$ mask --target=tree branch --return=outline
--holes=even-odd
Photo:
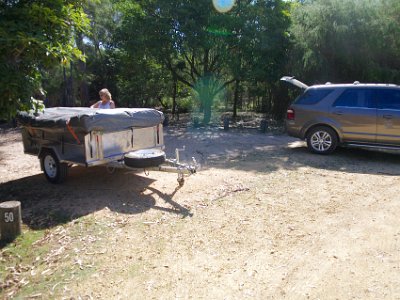
[[[217,55],[215,55],[213,59],[211,61],[209,69],[212,73],[213,72],[215,71],[218,60],[220,56],[218,53]],[[215,69],[214,68],[215,66]]]
[[[166,60],[166,65],[167,67],[172,73],[176,78],[176,79],[190,87],[194,87],[195,86],[181,76],[175,71],[177,70],[173,68],[171,60],[168,57]]]
[[[184,56],[185,58],[188,62],[191,68],[191,72],[192,73],[197,74],[195,75],[199,77],[201,76],[197,69],[196,68],[194,62],[194,54],[192,54],[192,59],[189,58],[186,54],[185,52]],[[194,81],[195,79],[195,77],[191,74],[191,78],[192,77]]]
[[[218,88],[214,94],[215,95],[216,95],[220,92],[227,86],[235,81],[237,79],[232,79],[226,82]]]

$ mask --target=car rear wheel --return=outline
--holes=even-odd
[[[338,140],[336,132],[332,129],[328,127],[324,126],[319,126],[311,129],[307,135],[307,145],[309,150],[314,153],[321,154],[330,154],[337,148]]]

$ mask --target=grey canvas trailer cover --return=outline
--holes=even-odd
[[[53,183],[59,183],[66,179],[68,168],[73,165],[79,165],[88,167],[101,165],[122,168],[139,168],[178,173],[178,183],[183,184],[185,175],[194,173],[197,169],[195,159],[191,165],[181,164],[178,159],[166,159],[164,151],[163,122],[164,118],[163,113],[155,109],[139,108],[97,109],[80,107],[57,107],[45,109],[41,112],[19,112],[17,119],[22,128],[22,138],[25,153],[37,156],[40,160],[41,167],[47,179]]]

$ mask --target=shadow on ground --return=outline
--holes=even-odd
[[[400,175],[400,171],[398,169],[400,162],[400,152],[383,152],[354,148],[338,148],[332,155],[319,155],[310,153],[305,146],[303,147],[287,148],[288,157],[290,157],[290,165],[296,168],[299,166],[306,166],[318,169],[322,169],[349,173],[366,174],[380,174],[396,176]]]
[[[70,169],[70,173],[65,183],[58,185],[48,184],[42,174],[12,180],[0,185],[0,201],[15,200],[22,202],[23,222],[33,229],[40,229],[53,227],[106,208],[119,213],[128,214],[139,214],[151,209],[169,212],[184,217],[192,215],[190,211],[172,200],[177,190],[169,194],[150,186],[156,180],[139,173],[135,173],[119,170],[112,174],[108,173],[105,167],[86,168],[75,167]],[[166,130],[165,143],[168,157],[174,156],[174,149],[186,146],[186,150],[180,154],[182,159],[188,161],[193,156],[201,163],[204,169],[214,168],[266,173],[272,173],[281,170],[295,171],[301,168],[306,167],[351,173],[370,174],[400,175],[398,168],[400,161],[400,154],[383,153],[357,149],[340,148],[331,155],[317,155],[309,153],[304,143],[284,135],[268,135],[255,130],[234,130],[226,131],[219,129],[186,129],[180,130],[175,128]],[[157,205],[156,199],[159,199],[167,205]]]
[[[193,155],[201,164],[203,169],[211,168],[233,169],[246,171],[270,173],[281,169],[290,170],[307,167],[352,173],[371,174],[384,174],[398,176],[400,172],[397,168],[400,162],[400,151],[390,153],[351,148],[338,148],[332,155],[319,155],[313,154],[308,151],[304,142],[286,135],[275,135],[262,133],[258,130],[245,129],[239,130],[235,129],[227,131],[218,128],[210,129],[202,129],[188,128],[180,130],[176,128],[167,130],[165,140],[167,155],[173,156],[175,147],[182,148],[186,145],[186,150],[180,155],[183,160],[189,161]]]
[[[268,149],[256,149],[229,164],[228,167],[235,169],[246,171],[251,171],[268,173],[280,170],[287,170],[294,171],[305,167],[315,169],[328,170],[340,172],[360,174],[384,175],[399,176],[400,172],[398,168],[400,164],[400,153],[384,153],[360,149],[340,148],[330,155],[319,155],[310,153],[305,146],[292,148],[289,144],[283,147],[276,147]]]
[[[177,214],[183,217],[191,216],[190,211],[172,200],[178,188],[172,194],[167,194],[149,186],[155,180],[142,174],[135,174],[121,170],[117,170],[112,174],[108,173],[105,167],[88,168],[74,167],[69,170],[68,178],[64,183],[55,185],[47,182],[42,174],[22,178],[4,183],[0,185],[0,199],[3,201],[16,200],[21,202],[23,223],[33,229],[44,229],[63,224],[97,211],[107,208],[115,212],[126,214],[139,214],[151,209]],[[164,200],[168,207],[156,205],[156,199]]]

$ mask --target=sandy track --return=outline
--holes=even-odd
[[[120,223],[111,231],[96,232],[98,256],[81,254],[80,259],[95,266],[79,280],[68,281],[53,292],[56,297],[65,296],[122,299],[331,299],[400,299],[400,220],[399,171],[400,155],[384,154],[351,149],[340,149],[331,156],[321,156],[308,153],[303,143],[282,135],[270,136],[249,130],[233,131],[168,128],[165,138],[168,155],[172,155],[176,147],[187,146],[181,157],[185,160],[195,157],[202,165],[202,171],[187,179],[184,186],[178,190],[175,174],[151,172],[147,177],[143,173],[127,174],[123,170],[109,175],[104,168],[83,169],[73,168],[66,183],[56,187],[45,182],[36,158],[23,154],[18,132],[3,132],[0,136],[0,196],[2,200],[15,199],[22,201],[24,223],[33,229],[42,228],[57,230],[62,224],[48,216],[62,210],[68,221],[64,227],[71,229],[77,219],[93,218],[99,224]]]

